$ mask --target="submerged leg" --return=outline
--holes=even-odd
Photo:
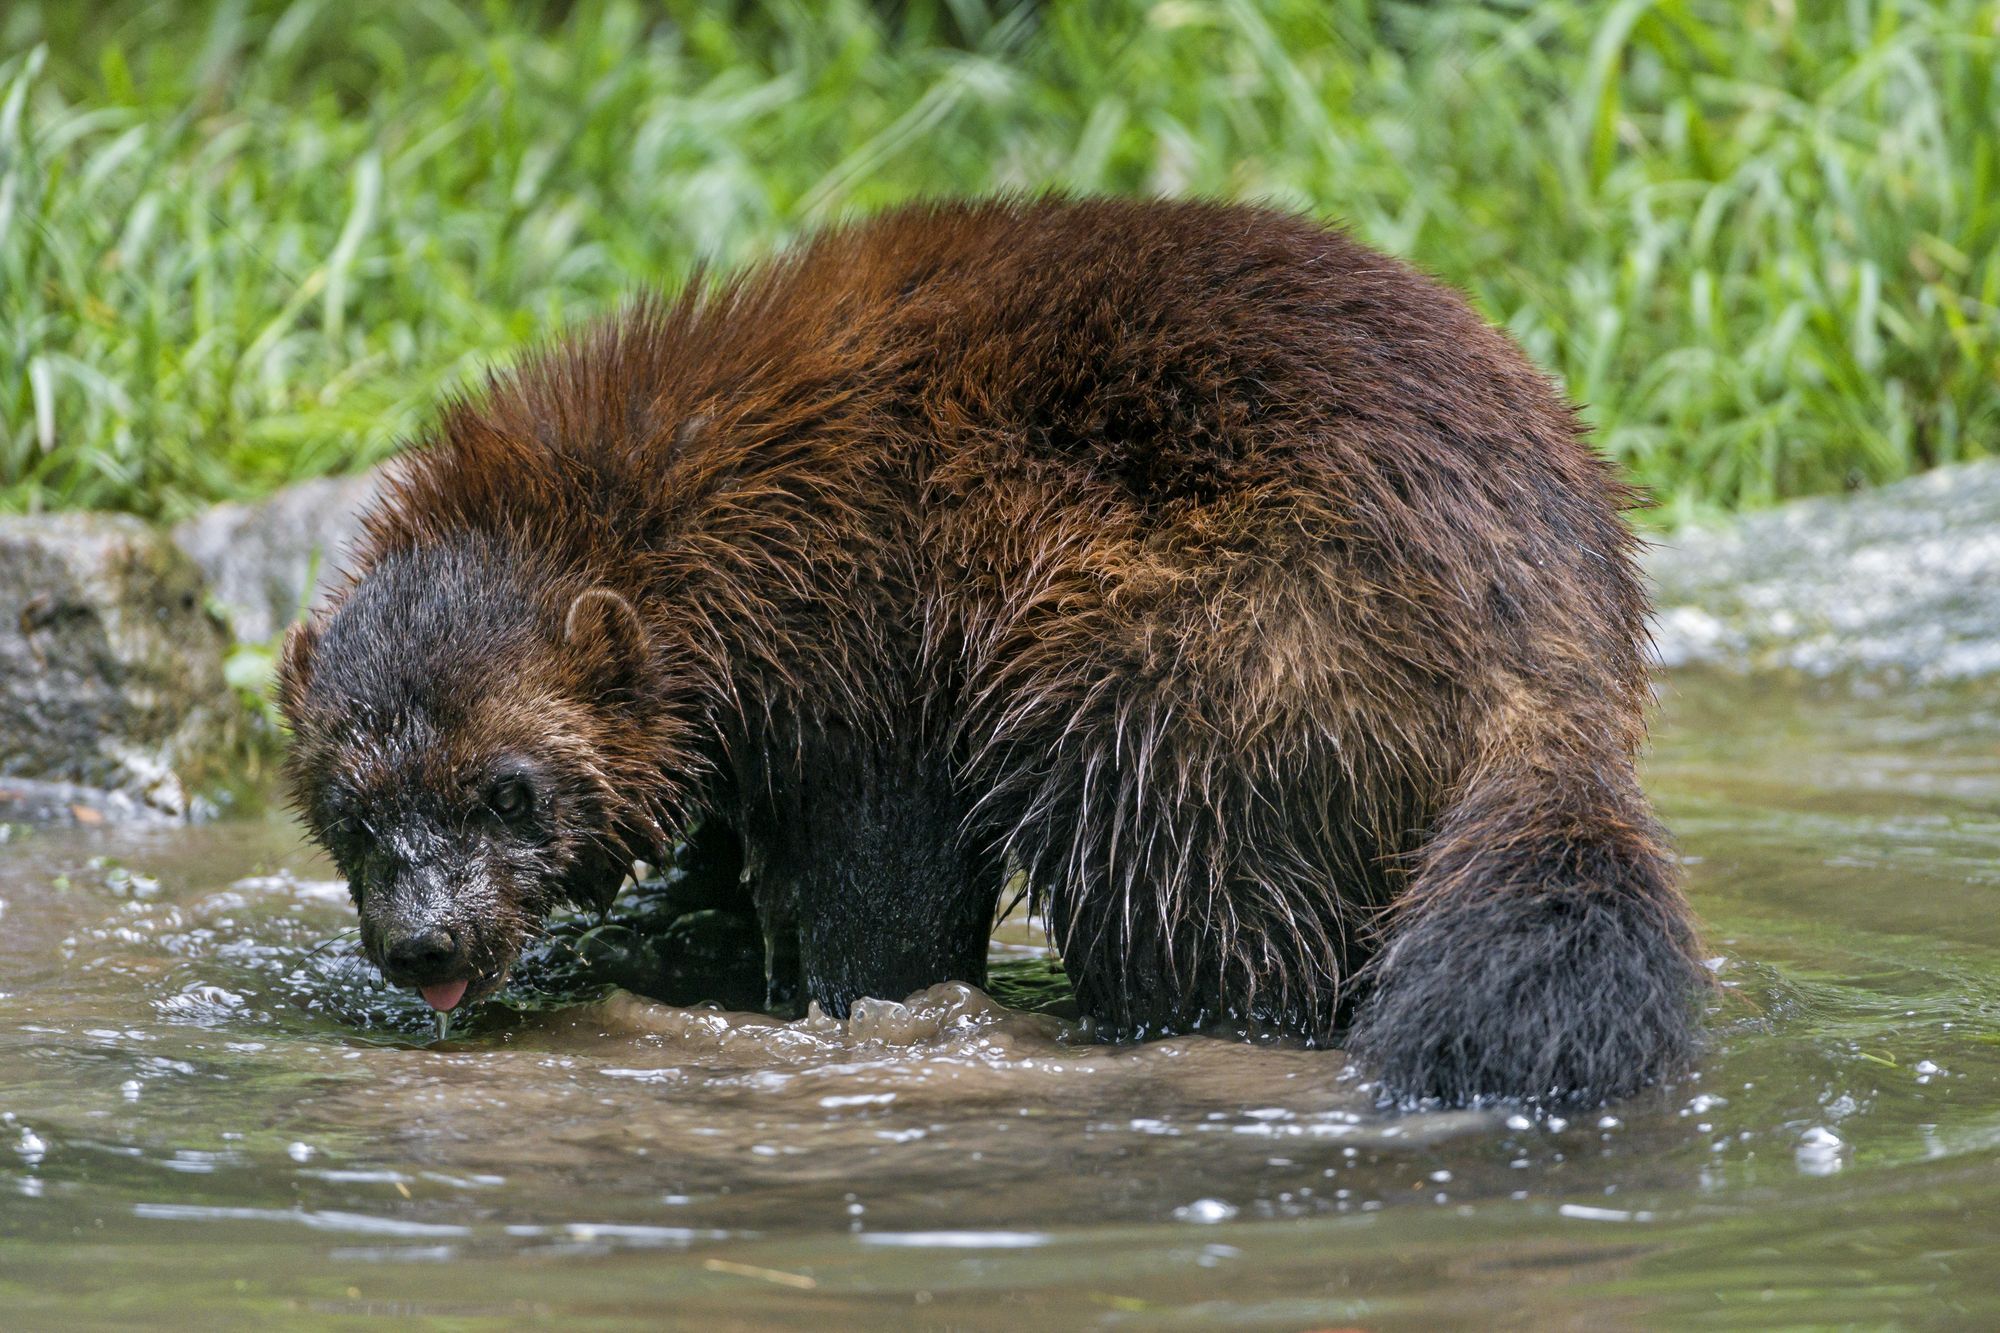
[[[1507,1098],[1555,1104],[1589,1104],[1620,1097],[1675,1071],[1692,1053],[1699,997],[1708,982],[1673,857],[1624,756],[1602,757],[1550,748],[1501,750],[1473,768],[1421,852],[1408,893],[1395,905],[1385,950],[1371,968],[1372,989],[1349,1040],[1352,1051],[1378,1073],[1385,1091],[1403,1103],[1434,1100],[1457,1105]]]
[[[761,787],[773,797],[754,819],[749,855],[760,917],[765,924],[774,1000],[784,980],[795,977],[800,999],[814,1001],[832,1015],[845,1016],[856,998],[898,998],[948,979],[984,985],[988,941],[1001,884],[994,861],[968,847],[960,833],[964,810],[947,761],[916,742],[868,739],[829,729],[804,748],[798,771]]]

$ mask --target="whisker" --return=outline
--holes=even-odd
[[[529,941],[539,940],[558,945],[568,950],[580,963],[589,966],[589,960],[568,940],[555,933],[551,927],[544,923],[530,930]]]
[[[349,936],[359,934],[360,926],[354,926],[341,931],[317,944],[301,958],[300,962],[307,962],[311,960]]]

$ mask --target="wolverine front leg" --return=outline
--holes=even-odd
[[[793,1012],[797,1006],[799,970],[795,913],[792,907],[789,881],[767,864],[762,853],[769,845],[768,836],[745,836],[733,822],[712,813],[702,819],[675,850],[672,863],[676,873],[670,885],[675,920],[701,912],[724,912],[741,918],[754,913],[764,942],[765,1006],[773,1012]],[[758,826],[745,819],[742,826],[755,832]]]
[[[1625,758],[1527,752],[1489,759],[1468,777],[1421,856],[1411,887],[1394,912],[1386,947],[1371,968],[1372,987],[1349,1040],[1353,1052],[1378,1074],[1385,1092],[1401,1103],[1515,1100],[1554,1105],[1593,1104],[1623,1096],[1680,1068],[1692,1054],[1699,997],[1708,983],[1672,856]]]
[[[979,855],[962,837],[964,806],[945,756],[928,751],[917,739],[865,737],[851,729],[827,725],[797,750],[799,762],[756,789],[769,794],[769,801],[745,826],[754,830],[746,850],[761,921],[765,924],[774,1005],[783,998],[782,985],[795,976],[799,999],[817,1002],[826,1012],[843,1017],[861,997],[898,999],[947,979],[984,985],[987,948],[1002,878],[991,858]]]
[[[741,817],[740,874],[752,902],[763,943],[767,1011],[795,1017],[800,1010],[801,977],[797,904],[800,880],[805,871],[801,860],[811,852],[788,833],[786,823],[766,803],[746,804]]]
[[[788,893],[758,899],[758,920],[763,939],[766,988],[765,1008],[775,1014],[797,1015],[801,1010],[802,976],[798,918]]]

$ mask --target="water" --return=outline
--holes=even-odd
[[[1496,1112],[1382,1116],[1336,1053],[1188,1038],[1123,1049],[1089,1044],[1028,929],[1002,931],[994,989],[1012,1008],[956,986],[835,1023],[663,1006],[609,985],[615,980],[674,998],[743,993],[756,942],[724,919],[683,923],[670,952],[636,948],[630,918],[672,911],[670,896],[624,905],[610,924],[572,923],[532,969],[543,988],[461,1019],[441,1042],[419,1003],[381,990],[353,953],[344,891],[282,822],[245,819],[186,830],[15,830],[0,854],[0,1320],[12,1327],[390,1316],[593,1327],[656,1320],[710,1326],[1272,1328],[1462,1324],[1995,1324],[2000,1301],[2000,693],[1955,689],[1914,695],[1793,692],[1680,677],[1673,685],[1648,779],[1682,840],[1723,983],[1699,1074],[1606,1111],[1540,1123]]]

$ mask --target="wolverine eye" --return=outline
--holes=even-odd
[[[365,832],[358,810],[340,799],[332,799],[323,804],[317,814],[320,842],[338,858],[344,854],[352,854],[366,843]]]
[[[495,815],[508,822],[518,821],[533,812],[535,805],[535,795],[532,785],[524,778],[517,775],[510,775],[498,779],[488,791],[486,799],[488,807]]]

